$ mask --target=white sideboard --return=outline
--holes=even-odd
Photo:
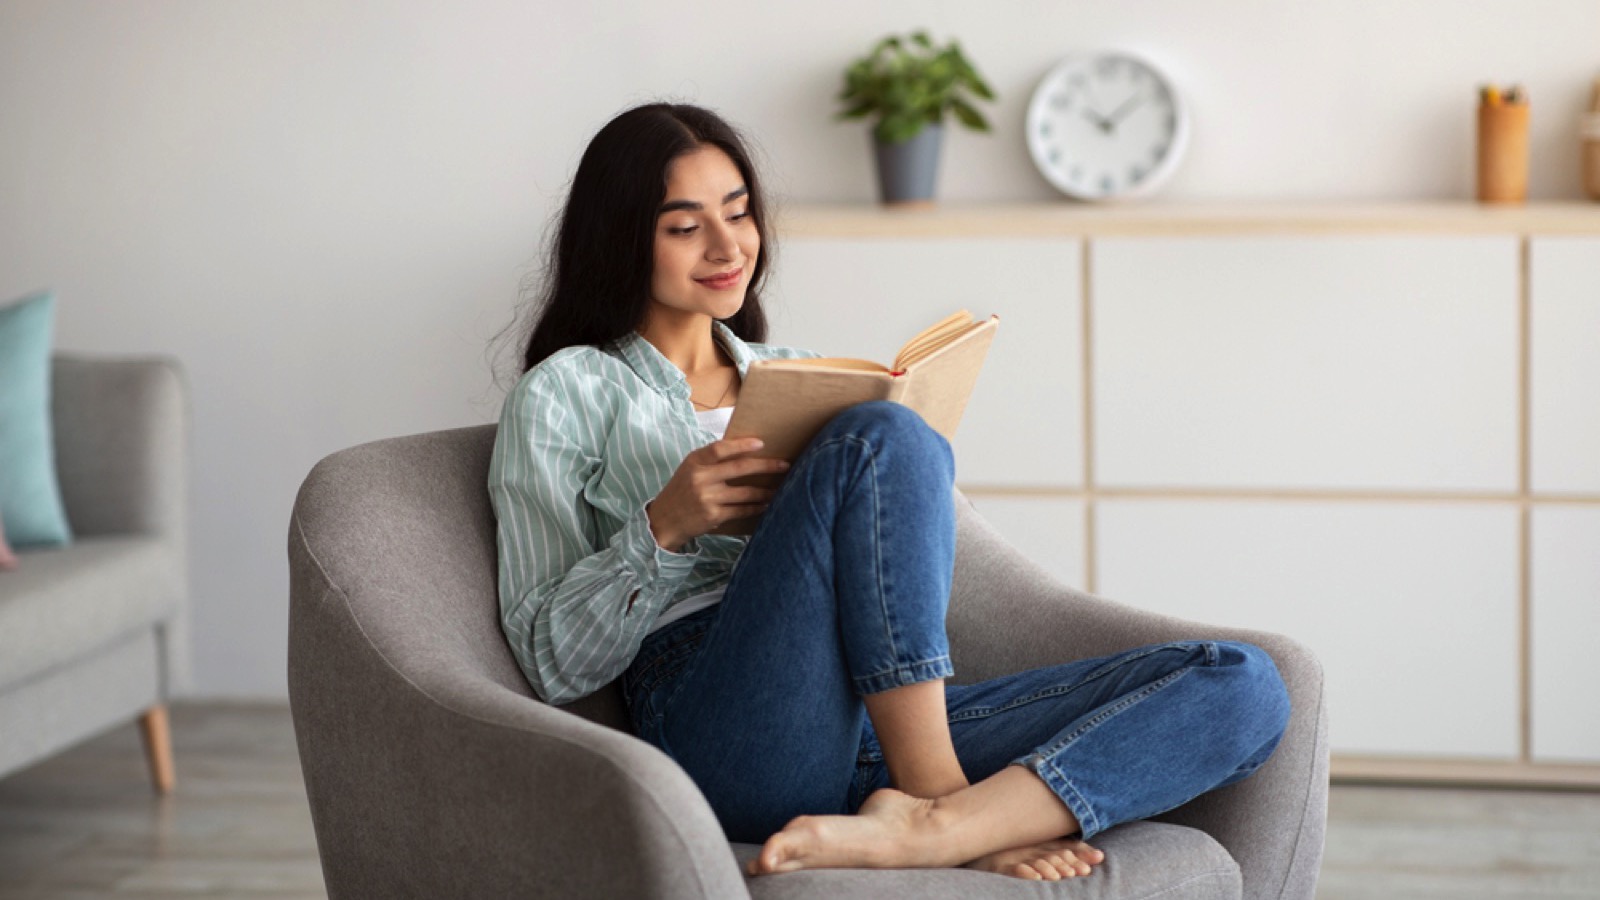
[[[804,206],[785,210],[768,306],[773,341],[888,362],[902,340],[956,308],[1001,316],[1001,329],[955,441],[958,483],[984,514],[1030,557],[1064,581],[1133,605],[1202,621],[1282,631],[1313,647],[1326,665],[1335,777],[1600,786],[1600,705],[1592,697],[1588,644],[1600,630],[1600,205],[1563,204],[1500,208],[1442,203],[1382,206],[943,206],[929,210]]]

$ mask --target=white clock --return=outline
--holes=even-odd
[[[1174,173],[1188,142],[1189,116],[1172,82],[1150,63],[1128,52],[1112,51],[1069,56],[1047,73],[1033,93],[1026,119],[1026,142],[1036,165],[1047,180],[1066,195],[1083,200],[1104,200],[1150,193]]]

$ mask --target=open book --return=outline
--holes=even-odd
[[[877,399],[898,402],[918,412],[931,427],[948,439],[953,437],[997,329],[998,315],[979,321],[964,309],[923,330],[902,346],[890,367],[863,360],[838,357],[755,361],[748,368],[725,438],[758,437],[765,443],[758,456],[794,460],[829,420],[850,406]],[[753,533],[758,516],[728,522],[713,533],[739,535]],[[732,480],[731,484],[776,487],[782,475],[758,475]]]

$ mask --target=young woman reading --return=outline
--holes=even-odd
[[[822,867],[973,867],[1036,880],[1088,876],[1104,855],[1083,841],[1121,822],[1149,817],[1248,776],[1269,759],[1288,721],[1288,696],[1271,658],[1248,644],[1200,641],[1149,646],[968,685],[954,685],[944,626],[955,552],[954,466],[949,444],[909,409],[885,402],[854,406],[832,420],[792,465],[758,457],[759,441],[721,439],[747,367],[755,360],[816,354],[768,344],[759,293],[773,250],[761,186],[738,134],[714,113],[692,106],[656,104],[628,110],[601,129],[582,155],[560,222],[520,381],[505,400],[488,483],[498,520],[501,614],[507,639],[538,696],[559,705],[620,679],[636,733],[675,759],[702,790],[731,840],[764,844],[750,871],[758,875]],[[749,538],[711,534],[720,524],[761,511],[764,518]],[[729,485],[742,475],[786,472],[776,491]]]

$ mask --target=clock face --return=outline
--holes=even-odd
[[[1152,190],[1173,172],[1187,142],[1188,117],[1170,81],[1148,63],[1127,53],[1113,52],[1069,57],[1046,75],[1033,94],[1026,121],[1028,147],[1038,169],[1054,186],[1071,197],[1092,200],[1138,195]]]

